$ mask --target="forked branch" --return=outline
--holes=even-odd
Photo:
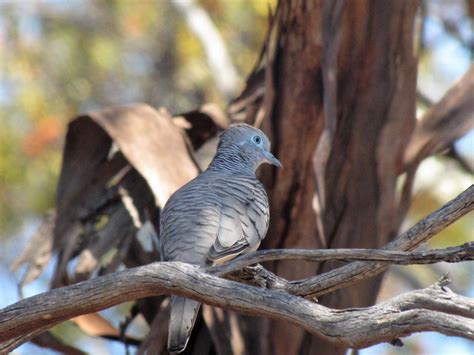
[[[422,331],[432,331],[474,339],[474,300],[453,293],[441,283],[423,290],[413,291],[369,308],[338,310],[333,310],[298,296],[302,294],[306,296],[319,292],[329,292],[377,274],[389,263],[409,263],[410,255],[415,263],[438,260],[454,261],[473,259],[473,244],[469,243],[460,247],[421,253],[395,253],[388,250],[411,250],[474,208],[474,185],[456,198],[418,223],[380,251],[357,251],[340,250],[332,251],[332,256],[344,260],[373,260],[352,263],[331,272],[298,282],[289,282],[261,268],[256,268],[266,275],[272,275],[275,289],[254,287],[217,276],[256,261],[275,259],[279,254],[284,258],[304,258],[315,261],[319,258],[328,258],[330,253],[283,251],[261,252],[235,261],[221,268],[203,269],[184,263],[172,262],[155,263],[102,276],[73,285],[52,290],[23,300],[0,310],[0,353],[7,352],[53,326],[68,319],[107,308],[125,302],[142,298],[172,293],[192,298],[201,302],[255,316],[284,320],[300,326],[326,340],[345,347],[360,348]]]
[[[410,292],[374,306],[366,308],[341,310],[333,310],[300,297],[283,292],[253,287],[211,275],[189,264],[174,262],[161,262],[123,271],[92,279],[73,285],[49,291],[18,302],[0,311],[0,352],[7,352],[56,324],[79,315],[98,311],[125,302],[141,298],[171,293],[195,299],[207,304],[237,311],[246,314],[288,321],[304,328],[318,336],[334,343],[348,347],[358,348],[392,340],[415,332],[426,331],[435,331],[445,334],[474,339],[474,301],[455,294],[443,286],[438,284],[427,289]]]
[[[411,251],[437,234],[463,216],[474,210],[474,184],[440,208],[423,219],[382,248],[384,250]],[[378,263],[357,261],[322,274],[307,279],[294,282],[288,290],[290,293],[300,295],[307,297],[316,297],[351,285],[359,281],[378,275],[386,269],[386,264]]]

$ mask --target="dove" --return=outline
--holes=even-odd
[[[201,266],[220,264],[246,253],[256,250],[267,233],[270,218],[268,198],[264,186],[256,177],[256,170],[262,163],[268,163],[280,168],[282,163],[270,152],[270,141],[262,131],[247,124],[233,124],[221,134],[215,156],[206,170],[172,194],[163,208],[160,219],[160,252],[162,261],[179,261]],[[170,315],[168,339],[168,349],[170,353],[181,353],[186,347],[200,307],[200,303],[190,299],[172,295],[170,305]]]

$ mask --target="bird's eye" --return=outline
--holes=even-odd
[[[258,145],[260,145],[262,141],[262,138],[258,135],[254,135],[256,136],[253,136],[252,140]]]

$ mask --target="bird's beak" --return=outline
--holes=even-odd
[[[267,162],[279,168],[283,167],[282,166],[281,162],[271,153],[269,152],[265,152],[265,158]]]

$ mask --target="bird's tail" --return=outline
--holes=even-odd
[[[171,307],[168,338],[168,349],[170,353],[180,353],[185,349],[195,322],[201,304],[196,301],[172,295],[171,298]]]

